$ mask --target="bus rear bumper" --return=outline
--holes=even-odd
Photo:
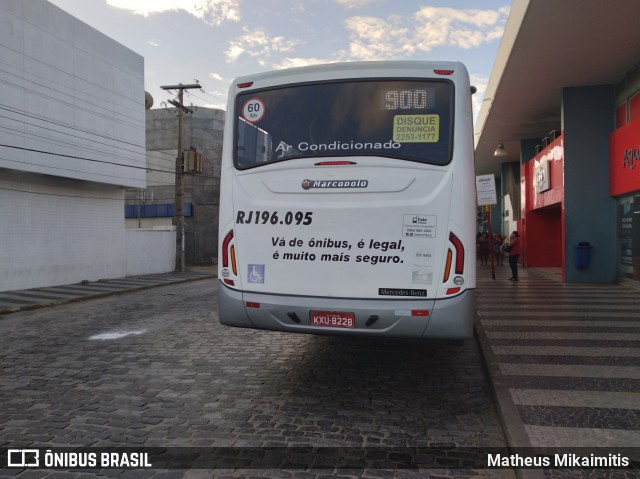
[[[475,310],[475,289],[468,290],[455,297],[437,300],[399,300],[324,298],[314,297],[287,296],[241,292],[228,288],[221,283],[218,290],[218,310],[220,323],[229,326],[302,333],[410,338],[432,340],[455,341],[470,338],[473,333],[473,321]],[[351,328],[311,325],[311,311],[348,313],[354,315],[355,323]]]

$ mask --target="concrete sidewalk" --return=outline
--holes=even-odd
[[[184,272],[174,272],[136,276],[122,278],[79,283],[68,285],[45,287],[16,291],[8,291],[0,292],[0,315],[21,311],[40,308],[112,295],[141,290],[164,285],[217,277],[217,271],[215,266],[198,266],[189,268]]]
[[[510,268],[496,265],[496,280],[492,280],[490,266],[478,266],[478,280],[476,328],[495,390],[510,447],[585,447],[640,448],[640,290],[613,284],[562,284],[557,276],[541,270],[520,268],[520,282],[509,282]]]

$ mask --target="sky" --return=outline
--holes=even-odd
[[[474,97],[474,112],[477,116],[496,55],[510,7],[511,0],[117,0],[48,0],[60,8],[144,57],[145,69],[145,88],[154,98],[153,108],[165,107],[167,100],[175,98],[175,91],[163,91],[161,85],[200,83],[203,90],[185,90],[184,104],[197,106],[226,109],[227,91],[232,80],[238,76],[276,69],[340,61],[387,60],[453,60],[465,63],[478,92]]]

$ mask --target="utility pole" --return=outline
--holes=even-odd
[[[193,113],[193,110],[183,105],[183,93],[185,89],[201,89],[201,84],[188,84],[184,85],[180,83],[177,85],[170,85],[160,86],[164,90],[178,90],[178,100],[168,100],[168,102],[175,106],[178,111],[178,150],[176,159],[174,223],[176,227],[176,271],[185,271],[185,226],[183,210],[184,184],[184,159],[182,143],[182,129],[184,112]]]

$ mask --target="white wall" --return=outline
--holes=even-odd
[[[144,274],[162,273],[174,270],[175,266],[176,238],[174,230],[167,230],[140,229],[136,230],[127,230],[127,268],[126,275],[130,276]]]
[[[145,168],[144,59],[137,54],[44,0],[0,0],[0,108],[0,144],[9,145],[0,148],[0,168],[6,168],[131,187],[145,187]]]
[[[506,194],[504,197],[504,210],[509,213],[503,218],[503,234],[508,237],[512,232],[517,230],[517,221],[513,219],[514,217],[514,209],[510,194]]]
[[[175,265],[175,231],[124,230],[123,188],[107,185],[98,186],[92,183],[0,170],[0,291],[23,289],[127,276],[172,271]]]
[[[176,233],[165,231],[133,236],[125,230],[124,207],[124,188],[145,188],[146,182],[144,84],[144,59],[137,54],[44,0],[0,0],[0,145],[0,179],[0,291],[65,284],[153,272],[173,271]]]
[[[120,276],[126,271],[126,245],[123,230],[123,188],[105,185],[98,187],[94,184],[45,176],[5,171],[0,174],[0,217],[2,221],[0,228],[0,290],[16,289],[57,284],[62,284]]]

